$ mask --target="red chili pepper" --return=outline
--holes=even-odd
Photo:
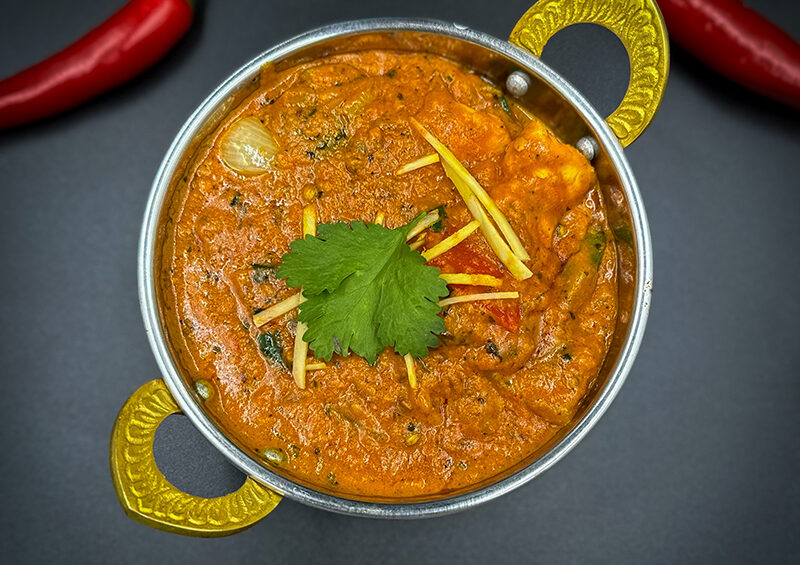
[[[155,63],[182,37],[189,27],[193,17],[193,0],[132,0],[111,17],[73,44],[47,59],[0,82],[0,130],[52,115],[77,105],[130,79]]]
[[[657,0],[672,39],[707,65],[728,78],[752,90],[796,108],[800,108],[800,44],[778,27],[753,10],[745,6],[739,0]]]

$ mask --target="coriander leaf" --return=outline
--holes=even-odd
[[[391,245],[398,236],[391,231],[376,225],[354,222],[353,227],[359,226],[359,237],[353,238],[353,232],[347,223],[320,224],[317,229],[317,237],[309,236],[294,241],[290,246],[291,252],[283,256],[282,263],[277,272],[278,277],[287,279],[287,286],[297,288],[303,285],[305,297],[327,291],[333,291],[339,287],[344,279],[355,272],[368,271],[374,267],[374,254],[364,253],[359,242],[362,237],[379,249]]]
[[[409,249],[405,236],[421,216],[405,227],[391,230],[379,225],[354,222],[351,226],[341,223],[319,225],[317,237],[307,236],[292,243],[290,253],[285,255],[277,276],[286,279],[289,287],[302,287],[306,301],[301,304],[298,320],[308,325],[304,338],[318,357],[329,361],[334,352],[346,354],[351,350],[373,364],[384,347],[394,347],[399,354],[411,353],[415,357],[426,357],[429,348],[438,344],[435,334],[444,332],[444,324],[439,315],[438,299],[448,294],[446,284],[439,278],[440,270],[426,265],[420,253]]]

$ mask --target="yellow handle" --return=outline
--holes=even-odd
[[[207,499],[186,494],[170,484],[157,467],[153,453],[153,442],[156,430],[166,417],[180,411],[163,381],[158,379],[142,386],[130,397],[121,410],[112,430],[110,458],[113,483],[121,504],[130,517],[156,529],[192,536],[213,537],[229,535],[250,527],[268,514],[283,498],[248,477],[241,489],[222,497]]]
[[[667,32],[661,13],[654,0],[539,0],[520,19],[511,33],[509,41],[533,52],[536,56],[540,56],[547,41],[557,32],[571,25],[579,23],[594,23],[605,27],[617,35],[629,54],[631,75],[627,91],[621,103],[606,121],[623,146],[629,145],[646,129],[659,108],[666,84],[669,66],[669,49]]]

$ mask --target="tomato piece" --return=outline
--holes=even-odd
[[[443,272],[452,272],[476,274],[485,274],[498,277],[502,277],[504,273],[502,266],[492,258],[476,252],[467,244],[462,243],[452,249],[430,261],[431,265],[439,267]],[[494,320],[496,324],[511,332],[518,332],[521,316],[519,305],[515,302],[504,305],[507,301],[482,301],[482,306]],[[487,287],[478,287],[462,285],[452,285],[453,289],[459,293],[470,293],[487,292],[494,290]]]
[[[501,305],[496,302],[507,302],[505,301],[488,301],[483,303],[485,309],[497,324],[510,332],[514,333],[518,331],[521,318],[520,308],[518,304],[513,304],[506,306]]]
[[[479,274],[485,274],[500,277],[503,275],[503,270],[500,264],[492,258],[475,252],[468,243],[463,242],[432,260],[428,264],[438,267],[444,272]]]

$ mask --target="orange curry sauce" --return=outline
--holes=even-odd
[[[280,72],[264,68],[260,89],[234,110],[187,173],[187,187],[173,206],[172,222],[168,224],[161,271],[162,307],[170,339],[190,379],[208,381],[213,394],[205,404],[224,430],[292,477],[335,493],[374,497],[406,497],[435,494],[462,488],[496,475],[529,456],[569,422],[598,374],[611,340],[617,313],[616,253],[593,167],[576,149],[560,142],[538,119],[503,98],[499,90],[456,63],[433,55],[369,51],[317,60]],[[253,312],[297,293],[273,274],[292,241],[301,236],[303,206],[315,203],[319,223],[373,219],[383,211],[387,228],[402,226],[420,213],[442,205],[446,215],[440,232],[429,231],[423,251],[473,220],[439,162],[397,177],[398,167],[434,152],[409,121],[413,116],[454,152],[506,215],[531,257],[527,264],[535,276],[517,282],[498,261],[479,229],[456,247],[431,262],[443,271],[491,274],[504,279],[499,291],[518,290],[520,299],[455,304],[442,311],[447,328],[437,348],[417,364],[418,390],[409,386],[403,358],[387,348],[372,367],[360,356],[335,356],[326,368],[308,372],[306,390],[298,389],[288,368],[268,359],[259,348],[258,334],[277,331],[287,367],[291,366],[297,309],[256,329]],[[225,167],[219,156],[220,140],[232,123],[243,116],[256,116],[272,132],[280,147],[268,173],[244,177]],[[452,294],[486,292],[487,288],[451,287]]]

